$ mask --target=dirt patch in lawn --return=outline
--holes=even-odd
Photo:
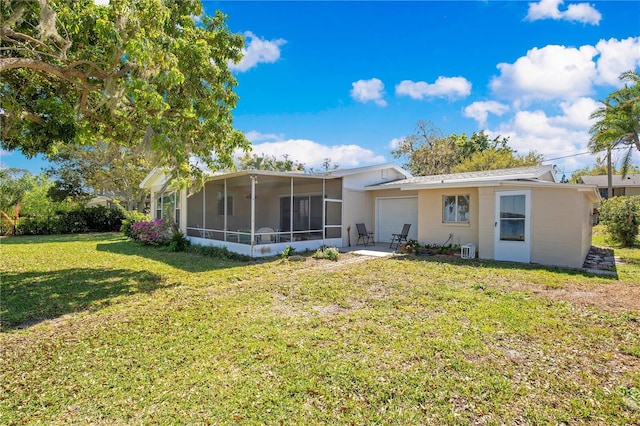
[[[621,284],[604,284],[597,286],[589,286],[567,285],[559,289],[541,289],[543,288],[532,289],[534,294],[554,300],[564,300],[584,306],[593,306],[599,308],[615,310],[633,310],[640,311],[640,286],[636,286]]]

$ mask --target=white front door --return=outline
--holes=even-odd
[[[531,235],[530,225],[531,207],[531,194],[530,190],[518,190],[514,191],[497,191],[495,197],[495,233],[494,256],[495,260],[502,260],[529,263],[530,259]]]

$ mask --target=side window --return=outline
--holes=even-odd
[[[469,195],[448,195],[443,197],[443,222],[456,223],[469,223],[469,212],[470,208],[469,201]]]

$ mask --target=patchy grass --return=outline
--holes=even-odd
[[[344,254],[337,263],[326,260],[295,262],[279,259],[256,263],[225,262],[188,253],[175,253],[133,244],[115,234],[97,234],[85,236],[12,238],[1,241],[2,305],[0,423],[5,424],[183,424],[557,424],[637,424],[640,420],[640,313],[635,309],[611,309],[546,297],[546,293],[570,288],[591,289],[616,285],[635,289],[639,265],[629,261],[620,272],[620,281],[563,270],[487,262],[403,257],[353,262]],[[623,256],[639,258],[633,250]]]

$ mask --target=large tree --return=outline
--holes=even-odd
[[[130,210],[135,209],[144,210],[147,192],[139,187],[139,183],[143,180],[154,167],[153,158],[138,154],[134,154],[126,147],[112,146],[99,142],[91,146],[65,146],[49,157],[53,165],[47,171],[55,179],[54,186],[50,189],[49,193],[52,198],[59,201],[69,196],[76,199],[81,198],[88,194],[95,195],[110,195],[124,207]]]
[[[634,151],[640,151],[640,74],[636,71],[627,71],[620,76],[620,80],[631,83],[631,85],[627,84],[622,88],[613,92],[602,102],[602,106],[592,113],[590,118],[597,120],[590,129],[591,138],[589,144],[590,151],[595,153],[607,150],[608,164],[608,186],[609,196],[612,197],[611,166],[611,150],[619,148],[627,149],[622,161],[621,172],[625,177],[632,165],[632,156]]]
[[[538,161],[542,158],[533,152],[524,157],[517,157],[514,152],[508,145],[508,139],[500,136],[491,139],[484,132],[474,133],[469,137],[465,134],[444,136],[443,132],[435,127],[433,123],[425,121],[418,121],[415,133],[402,140],[396,149],[392,150],[392,155],[396,158],[404,159],[404,165],[413,175],[432,175],[471,170],[477,166],[476,170],[486,170],[492,168],[511,167],[528,164],[533,160]],[[493,152],[493,157],[479,155],[485,152]]]
[[[154,152],[158,166],[166,166],[186,178],[193,170],[189,165],[194,163],[203,164],[212,169],[232,166],[232,152],[238,148],[247,149],[250,145],[241,132],[234,130],[231,112],[237,103],[236,82],[227,65],[241,58],[242,36],[230,32],[221,13],[205,17],[200,0],[113,0],[104,6],[95,5],[93,0],[61,1],[20,1],[2,0],[0,39],[0,149],[19,149],[28,156],[39,153],[52,154],[62,145],[91,145],[102,142],[110,146],[122,146],[134,152]]]
[[[525,155],[519,155],[510,149],[500,149],[491,148],[476,153],[458,164],[452,170],[457,173],[464,172],[490,170],[540,165],[544,159],[542,155],[532,151]]]

